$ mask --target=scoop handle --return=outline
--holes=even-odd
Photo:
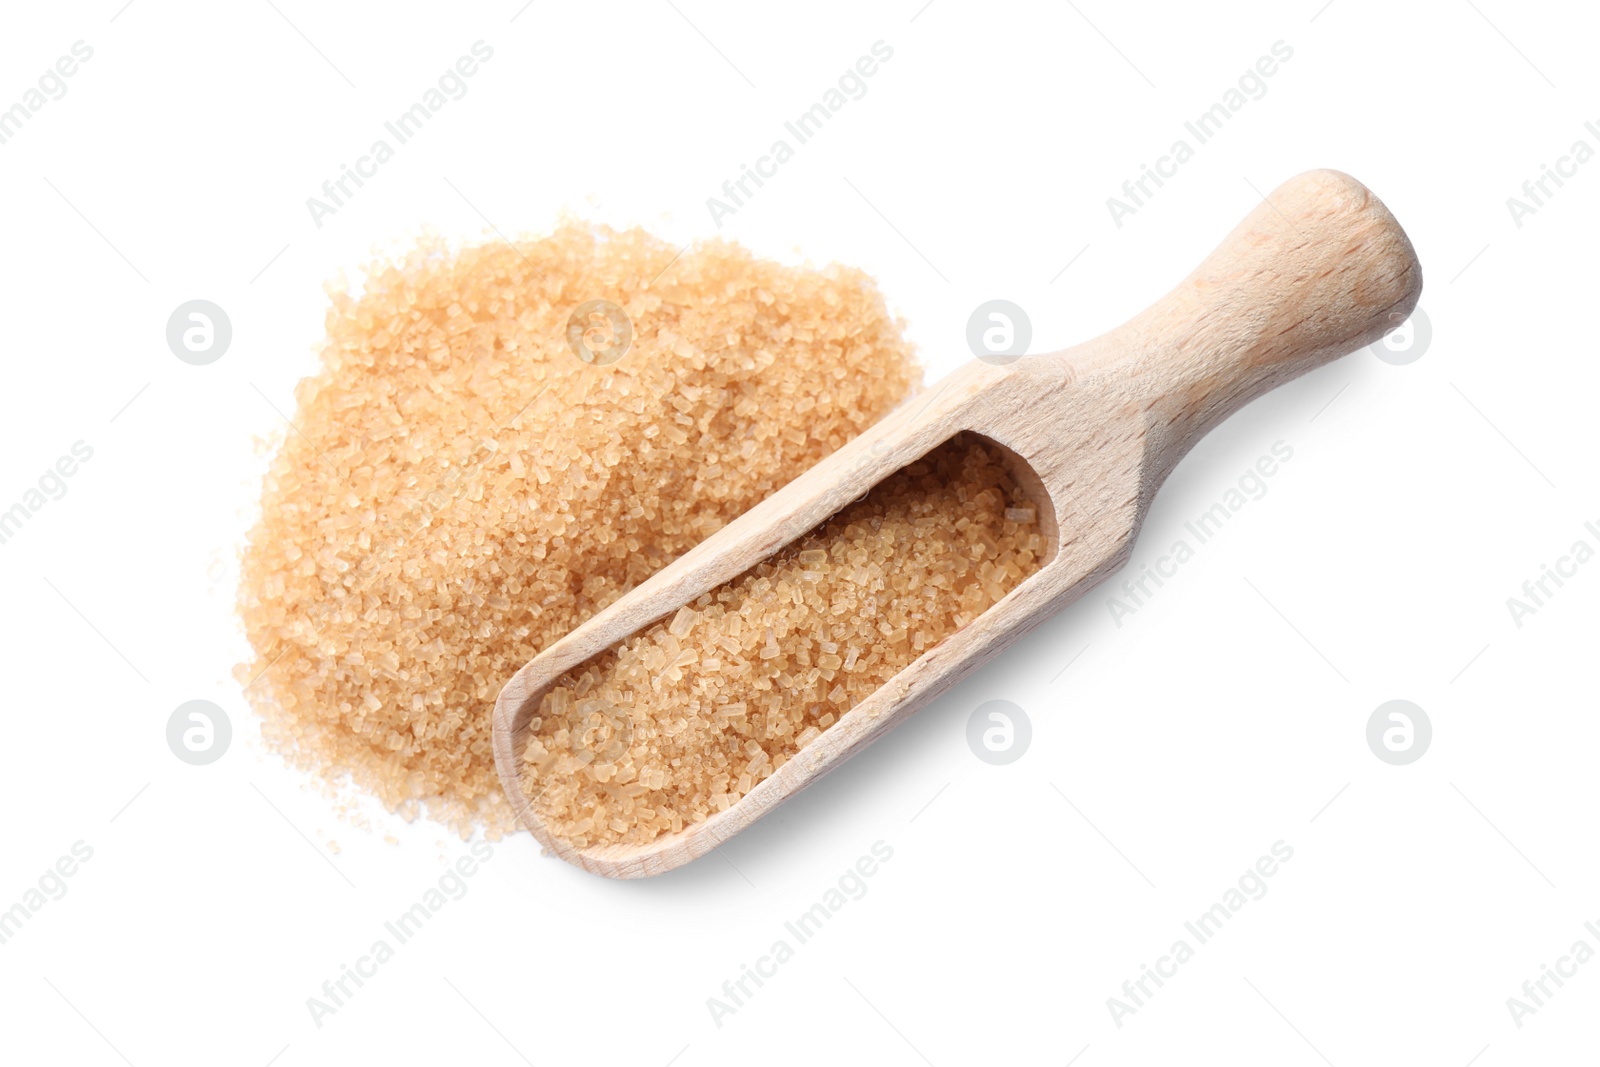
[[[1269,194],[1175,290],[1105,338],[1120,356],[1114,373],[1129,381],[1149,410],[1151,439],[1162,478],[1206,432],[1244,404],[1280,384],[1373,341],[1406,319],[1422,289],[1421,269],[1411,242],[1386,206],[1361,183],[1340,171],[1316,170],[1294,177]]]

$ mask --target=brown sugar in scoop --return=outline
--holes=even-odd
[[[547,692],[529,726],[524,787],[546,827],[577,849],[600,843],[642,844],[726,810],[922,653],[980,616],[1040,566],[1046,546],[1029,497],[1019,488],[997,450],[973,436],[960,436],[892,475],[822,526],[750,570],[565,676]]]

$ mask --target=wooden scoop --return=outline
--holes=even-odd
[[[1408,316],[1421,291],[1421,272],[1411,243],[1387,208],[1361,184],[1340,172],[1319,169],[1288,181],[1257,207],[1189,277],[1157,304],[1108,334],[1061,352],[1022,358],[1003,367],[975,359],[922,393],[542,652],[511,679],[496,701],[493,739],[498,772],[516,814],[542,844],[570,863],[610,878],[658,875],[705,854],[838,765],[1022,635],[1123,566],[1154,495],[1172,468],[1206,432],[1239,407],[1277,385],[1377,339]],[[886,478],[964,430],[1002,446],[1021,485],[1032,497],[1048,546],[1044,565],[976,620],[927,650],[728,809],[645,844],[574,847],[547,831],[522,790],[527,723],[552,685],[563,674],[742,573],[819,525]]]

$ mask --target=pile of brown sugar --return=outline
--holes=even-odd
[[[491,711],[500,686],[534,654],[876,421],[910,393],[921,372],[872,281],[858,270],[784,267],[719,240],[681,251],[639,230],[619,231],[570,222],[543,239],[451,249],[436,240],[370,270],[361,294],[334,293],[319,372],[298,385],[293,423],[264,480],[260,516],[243,553],[238,607],[254,656],[235,670],[261,717],[267,744],[334,785],[352,781],[409,818],[423,812],[462,831],[513,824],[491,760]],[[586,363],[569,345],[569,317],[594,299],[620,305],[631,322],[631,348],[615,363]],[[601,314],[577,330],[603,350],[615,327]]]
[[[973,620],[1041,566],[1047,547],[1032,503],[1016,484],[995,447],[964,433],[892,476],[813,532],[743,574],[566,675],[545,696],[531,725],[523,784],[536,813],[551,833],[578,848],[609,843],[643,843],[724,810],[933,645]]]

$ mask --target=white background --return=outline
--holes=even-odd
[[[268,1065],[437,1061],[636,1064],[997,1063],[1552,1064],[1593,1055],[1600,961],[1586,965],[1518,1028],[1505,1002],[1600,922],[1594,648],[1600,563],[1588,565],[1517,628],[1505,602],[1600,519],[1593,469],[1595,231],[1600,163],[1587,165],[1519,229],[1505,202],[1598,121],[1592,11],[1503,0],[1185,4],[822,3],[412,4],[99,2],[12,10],[0,42],[0,107],[13,103],[78,39],[95,54],[0,152],[6,340],[0,507],[13,505],[78,440],[94,455],[0,552],[7,690],[0,909],[14,904],[78,840],[94,855],[0,952],[0,1053],[7,1062]],[[278,435],[321,332],[324,281],[431,226],[455,236],[541,231],[565,208],[599,220],[644,223],[677,243],[717,232],[704,203],[880,39],[894,58],[722,231],[768,256],[859,264],[876,274],[935,378],[966,360],[965,320],[978,302],[1004,296],[1030,311],[1037,351],[1092,337],[1159,297],[1279,182],[1314,165],[1348,170],[1387,201],[1420,250],[1432,344],[1409,366],[1357,352],[1255,403],[1211,435],[1174,473],[1150,513],[1133,565],[1155,559],[1279,440],[1294,456],[1145,608],[1114,624],[1102,589],[1069,609],[814,790],[707,859],[647,883],[609,883],[508,839],[455,900],[319,1028],[305,1005],[468,849],[439,828],[375,815],[362,831],[261,747],[231,667],[245,651],[232,611],[236,558],[265,462],[255,441]],[[481,38],[495,55],[426,129],[319,230],[304,203]],[[894,855],[830,924],[719,1029],[705,1004],[880,839]],[[1295,850],[1267,887],[1121,1028],[1106,1003],[1280,839]],[[1281,39],[1294,57],[1144,208],[1115,227],[1105,203]],[[172,308],[198,296],[227,309],[235,339],[215,365],[180,364],[163,339]],[[227,709],[234,747],[208,768],[180,764],[163,739],[171,710],[198,697]],[[1032,748],[1006,768],[979,763],[963,737],[973,707],[1003,697],[1032,716]],[[1435,740],[1418,763],[1389,767],[1366,748],[1367,717],[1395,697],[1425,708]]]

